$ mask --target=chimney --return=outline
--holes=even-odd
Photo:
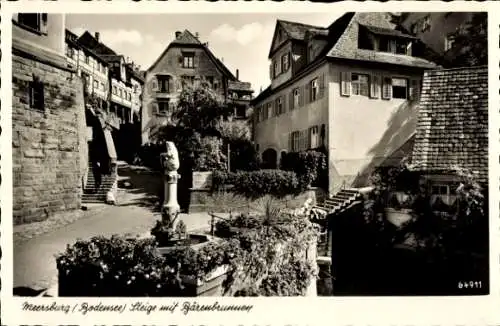
[[[99,32],[95,32],[95,39],[98,41],[96,42],[100,42],[100,33]]]
[[[239,69],[236,69],[236,79],[239,80]]]
[[[180,31],[176,31],[175,34],[175,38],[177,39],[181,36],[182,32]]]
[[[197,32],[196,31],[195,36],[198,40],[199,36],[199,33]]]

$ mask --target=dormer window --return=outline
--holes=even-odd
[[[280,65],[278,61],[275,61],[274,64],[274,77],[277,77],[280,73],[279,69]]]
[[[289,53],[285,53],[287,54],[282,55],[281,59],[282,63],[282,71],[284,72],[288,71],[290,65],[289,64]]]
[[[401,32],[397,30],[361,25],[360,26],[358,37],[358,47],[361,49],[372,50],[396,54],[411,55],[412,43],[415,37]]]

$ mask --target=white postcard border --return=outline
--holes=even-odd
[[[2,324],[8,325],[31,324],[91,324],[114,325],[118,324],[201,325],[312,325],[320,324],[353,325],[492,325],[500,322],[499,244],[500,222],[499,204],[500,174],[498,169],[500,148],[499,99],[499,65],[500,53],[499,49],[500,3],[490,2],[416,2],[412,1],[398,2],[346,2],[331,4],[318,4],[303,2],[220,2],[214,3],[199,1],[192,2],[128,1],[124,0],[83,2],[57,1],[2,2],[1,15],[1,44],[2,108],[0,121],[2,130],[0,142],[2,180],[0,198],[3,218],[1,226],[1,294]],[[70,299],[64,298],[22,298],[12,297],[12,268],[13,264],[12,241],[12,177],[11,145],[12,129],[10,116],[12,103],[11,74],[11,13],[21,11],[41,11],[53,13],[188,13],[288,12],[369,11],[489,11],[489,90],[490,184],[490,295],[477,297],[364,297],[272,298],[170,298],[166,299],[148,298]],[[129,312],[120,313],[96,313],[85,315],[78,313],[39,313],[24,311],[20,308],[25,301],[32,303],[50,303],[67,304],[71,307],[77,307],[84,302],[118,304],[140,301],[160,305],[186,301],[207,304],[250,304],[254,306],[250,313],[220,312],[189,313],[185,316],[180,310],[175,313],[155,313],[149,314]]]

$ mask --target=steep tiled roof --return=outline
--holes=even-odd
[[[325,28],[312,25],[304,24],[296,22],[292,22],[283,20],[278,20],[276,24],[280,24],[290,37],[290,38],[298,40],[304,40],[307,31],[323,31],[327,29]]]
[[[79,43],[85,47],[91,50],[92,50],[99,55],[114,56],[118,55],[117,53],[108,47],[104,44],[100,42],[93,36],[87,31],[86,32],[82,34],[78,40]]]
[[[175,40],[170,43],[173,44],[183,44],[181,45],[192,44],[201,45],[201,43],[198,38],[194,35],[188,30],[184,30],[180,35],[180,36],[175,39]]]
[[[418,123],[412,160],[419,170],[431,171],[449,171],[455,166],[468,169],[476,173],[480,181],[486,182],[488,177],[488,67],[470,67],[465,68],[429,71],[425,73],[423,82]]]
[[[295,75],[296,76],[316,65],[320,61],[326,58],[333,59],[350,60],[399,65],[409,67],[416,67],[422,69],[437,68],[436,64],[423,58],[411,56],[380,52],[371,50],[359,49],[358,42],[358,34],[359,28],[368,28],[374,33],[397,36],[398,37],[413,37],[400,30],[400,27],[393,22],[395,16],[391,13],[371,12],[348,12],[336,20],[326,28],[310,25],[290,22],[278,20],[276,29],[280,24],[290,35],[294,39],[303,41],[309,33],[312,36],[319,35],[327,39],[327,42],[314,61],[302,67]],[[265,91],[260,93],[252,102],[257,104],[260,100],[280,89],[272,90],[268,87]],[[280,87],[285,87],[287,83],[283,83]],[[295,81],[295,77],[288,81],[290,82]],[[270,57],[273,52],[271,48]],[[327,32],[328,36],[323,35]]]
[[[395,29],[388,28],[384,28],[360,24],[360,26],[375,34],[382,35],[401,37],[412,39],[416,39],[416,37]]]
[[[394,34],[403,35],[403,33],[397,31],[397,26],[392,21],[392,17],[389,13],[373,12],[364,12],[355,14],[336,43],[326,55],[331,58],[358,60],[400,65],[423,68],[436,68],[435,64],[425,59],[411,56],[391,54],[369,50],[359,49],[358,43],[359,27],[365,28],[368,26],[373,30],[379,32],[383,31],[387,34],[388,30],[392,30]]]
[[[149,68],[148,71],[152,69],[165,55],[170,48],[171,47],[181,47],[186,46],[202,48],[212,61],[223,74],[230,80],[236,80],[236,78],[232,72],[213,54],[206,44],[201,43],[197,37],[193,35],[189,30],[185,30],[181,35],[171,42],[169,44],[163,52],[157,59]]]

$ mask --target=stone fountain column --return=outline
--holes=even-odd
[[[162,205],[162,221],[169,223],[173,223],[176,215],[180,210],[177,198],[177,182],[180,176],[177,172],[180,165],[177,150],[173,142],[166,142],[166,152],[161,154],[160,159],[164,174],[164,201]],[[174,225],[170,226],[174,228]]]

